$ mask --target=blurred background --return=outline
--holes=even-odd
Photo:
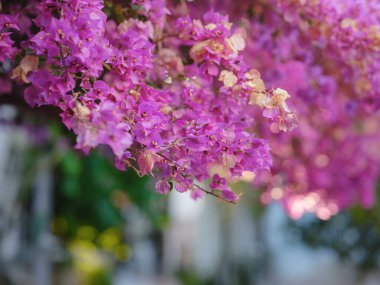
[[[236,206],[220,202],[210,196],[195,202],[186,194],[171,193],[168,197],[155,194],[150,179],[118,171],[114,166],[107,149],[101,149],[86,156],[72,149],[72,139],[60,124],[52,122],[47,128],[43,123],[50,117],[26,113],[22,127],[15,121],[17,109],[5,104],[0,107],[0,285],[188,285],[246,285],[349,284],[377,285],[380,279],[380,208],[368,210],[357,208],[339,214],[327,221],[321,221],[310,214],[297,221],[290,220],[284,212],[281,205],[275,203],[265,207],[260,204],[260,192],[247,183],[239,182],[233,187],[244,194],[244,198]]]

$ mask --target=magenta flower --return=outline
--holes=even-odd
[[[12,59],[16,50],[14,46],[14,42],[11,38],[12,32],[14,30],[19,30],[19,28],[16,22],[17,22],[15,17],[9,15],[1,14],[0,15],[0,62],[3,62],[8,59]]]
[[[189,4],[185,1],[137,0],[116,4],[112,1],[66,0],[62,1],[42,0],[35,5],[19,4],[18,11],[6,4],[3,10],[18,17],[0,14],[0,56],[1,68],[0,93],[10,93],[12,87],[9,80],[14,79],[17,84],[25,84],[24,99],[32,107],[48,105],[59,110],[62,122],[76,135],[76,147],[86,153],[102,144],[108,146],[114,155],[116,167],[121,170],[132,169],[141,175],[155,176],[157,192],[167,194],[173,189],[179,192],[189,192],[195,200],[206,193],[234,203],[240,197],[230,189],[231,182],[244,176],[248,172],[258,177],[256,183],[263,187],[262,202],[281,200],[290,215],[295,218],[308,211],[326,219],[338,211],[357,203],[367,207],[373,206],[380,159],[376,146],[380,138],[378,84],[380,80],[380,28],[379,24],[380,8],[377,0],[355,1],[295,1],[273,0],[257,1],[195,1]],[[209,184],[210,190],[202,187]]]

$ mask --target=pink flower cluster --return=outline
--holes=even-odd
[[[380,170],[380,153],[378,143],[380,139],[380,116],[376,102],[379,98],[378,90],[380,66],[379,40],[380,32],[380,7],[377,1],[273,1],[269,1],[233,3],[229,1],[220,1],[218,8],[236,12],[232,16],[238,19],[243,17],[242,26],[246,30],[247,44],[245,54],[258,68],[267,84],[284,88],[292,94],[291,107],[298,115],[299,127],[294,131],[274,136],[263,123],[261,136],[269,139],[274,161],[271,173],[264,173],[256,183],[264,187],[262,202],[268,203],[274,200],[280,200],[291,217],[299,218],[306,212],[315,212],[320,219],[327,219],[341,210],[357,203],[366,208],[373,206],[376,200],[375,193]]]
[[[378,145],[380,138],[379,90],[380,76],[380,3],[376,0],[328,0],[192,1],[139,0],[125,1],[53,0],[42,0],[36,5],[17,6],[17,12],[21,20],[33,15],[34,24],[23,30],[24,37],[13,42],[11,30],[17,28],[13,16],[0,15],[0,63],[10,59],[14,65],[11,77],[19,83],[28,84],[23,97],[32,106],[51,105],[60,109],[63,123],[77,135],[77,148],[87,151],[99,145],[109,145],[115,156],[117,168],[131,168],[141,175],[149,174],[155,177],[157,191],[166,194],[175,189],[180,192],[190,191],[193,198],[199,198],[205,192],[231,202],[240,199],[229,187],[226,177],[241,177],[247,171],[258,174],[257,184],[264,188],[261,201],[281,200],[291,217],[298,218],[305,212],[315,212],[322,220],[356,203],[369,208],[375,203],[375,190],[379,172],[380,153]],[[11,5],[4,4],[7,14],[15,12]],[[209,180],[209,191],[201,184]],[[299,127],[293,130],[296,114]],[[260,172],[272,166],[271,173]]]
[[[307,33],[310,41],[313,45],[318,46],[324,50],[328,56],[340,65],[342,73],[354,83],[352,88],[355,88],[357,98],[367,102],[374,103],[379,107],[379,95],[380,93],[376,87],[380,80],[380,2],[376,0],[357,1],[353,0],[346,1],[334,0],[305,1],[297,0],[292,1],[276,0],[271,0],[277,12],[284,14],[284,20],[293,27],[298,27],[303,33]]]
[[[14,54],[16,50],[13,45],[14,45],[14,41],[11,38],[12,30],[18,30],[19,28],[16,22],[16,21],[15,17],[8,15],[2,15],[0,18],[0,62],[4,62],[5,60],[13,58]]]
[[[252,126],[255,119],[249,114],[256,110],[261,110],[263,116],[275,129],[285,131],[294,127],[294,115],[287,106],[288,93],[281,89],[266,89],[259,73],[244,63],[241,53],[245,47],[245,41],[226,16],[213,12],[206,13],[203,19],[192,18],[181,5],[169,4],[161,0],[128,2],[122,6],[110,0],[104,8],[103,1],[67,0],[62,1],[42,0],[35,7],[25,6],[18,9],[19,13],[36,15],[34,22],[36,32],[27,31],[28,39],[19,42],[20,51],[11,78],[28,85],[24,93],[25,100],[32,106],[52,105],[60,109],[63,123],[77,135],[77,147],[86,152],[99,145],[108,145],[113,151],[118,169],[132,168],[140,175],[149,174],[156,177],[156,191],[165,194],[174,189],[180,192],[191,191],[192,198],[198,198],[205,192],[231,202],[238,200],[239,196],[233,192],[224,179],[210,171],[214,165],[223,165],[233,177],[240,177],[244,171],[256,172],[269,169],[271,161],[267,142],[257,137]],[[210,191],[200,184],[210,178]],[[0,15],[1,19],[7,19],[7,15]]]

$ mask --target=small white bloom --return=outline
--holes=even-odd
[[[237,78],[234,73],[226,70],[224,70],[220,73],[219,80],[222,81],[225,87],[233,87],[237,82]]]

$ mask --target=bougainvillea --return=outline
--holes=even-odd
[[[232,176],[241,176],[244,171],[257,172],[270,167],[271,159],[267,143],[256,136],[250,128],[254,120],[246,110],[254,108],[262,109],[263,115],[280,129],[285,131],[293,126],[294,116],[285,103],[289,96],[284,90],[276,89],[266,90],[258,72],[247,65],[240,54],[246,42],[229,21],[228,17],[212,11],[204,15],[203,19],[191,18],[188,14],[175,10],[182,7],[162,1],[132,1],[123,5],[110,1],[105,8],[102,1],[57,1],[43,0],[33,6],[18,6],[18,13],[35,16],[30,30],[25,31],[26,39],[19,41],[17,58],[13,62],[12,78],[21,83],[27,84],[24,94],[25,101],[32,106],[52,105],[60,109],[63,123],[77,135],[77,148],[87,151],[101,144],[109,145],[115,155],[117,167],[123,169],[130,167],[141,175],[149,174],[157,178],[156,189],[161,193],[168,193],[173,187],[180,192],[191,191],[194,198],[198,198],[205,189],[199,184],[210,177],[208,167],[213,164],[228,165]],[[210,185],[212,194],[232,202],[240,198],[215,174]],[[2,13],[1,18],[4,23],[3,45],[7,51],[2,61],[11,58],[15,50],[8,30],[16,28],[11,17]]]
[[[166,195],[173,189],[182,192],[190,191],[195,200],[205,192],[231,202],[240,199],[229,187],[229,179],[243,176],[247,172],[257,173],[256,183],[265,188],[262,198],[263,202],[281,199],[292,218],[297,218],[306,211],[316,212],[319,217],[326,219],[341,209],[358,202],[365,207],[372,207],[380,157],[377,144],[380,138],[378,84],[380,80],[380,6],[376,0],[356,1],[299,1],[267,0],[233,1],[224,0],[214,1],[134,0],[130,1],[43,0],[25,1],[21,4],[3,3],[0,18],[0,59],[1,65],[0,94],[11,93],[11,78],[21,88],[26,102],[32,107],[50,105],[59,109],[62,122],[76,135],[76,147],[86,152],[100,145],[108,145],[113,151],[118,169],[133,168],[138,174],[155,176],[156,191]],[[208,180],[210,190],[203,186]],[[221,166],[223,171],[215,172]]]
[[[290,1],[270,0],[266,1],[240,1],[243,3],[233,3],[229,1],[219,1],[218,9],[234,12],[230,15],[239,20],[245,30],[247,45],[245,57],[258,68],[267,84],[284,88],[292,95],[291,107],[298,115],[299,127],[292,132],[274,136],[263,123],[261,136],[269,139],[274,161],[271,173],[264,173],[254,182],[261,184],[266,190],[262,196],[262,201],[266,203],[275,200],[281,200],[291,217],[298,218],[305,212],[315,212],[321,219],[327,219],[341,210],[357,203],[366,208],[373,206],[375,202],[375,192],[379,171],[379,151],[380,131],[378,106],[379,94],[378,88],[380,67],[380,7],[378,1]]]

